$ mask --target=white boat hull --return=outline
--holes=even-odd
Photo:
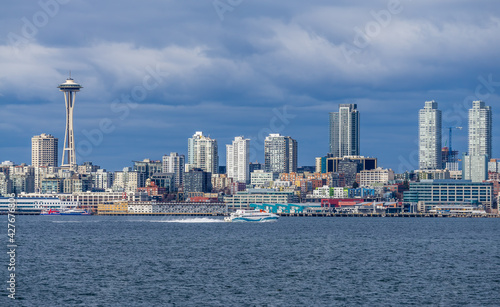
[[[258,210],[251,211],[245,210],[238,210],[223,219],[227,222],[268,222],[277,221],[279,217],[278,215]]]

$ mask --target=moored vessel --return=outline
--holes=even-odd
[[[51,209],[43,209],[40,214],[41,215],[61,215],[60,211],[59,210],[50,208]]]
[[[46,211],[53,210],[51,215],[57,215],[55,211],[59,211],[59,212],[74,208],[80,205],[77,201],[62,201],[56,197],[0,197],[0,214],[12,213],[19,214],[42,214],[42,211]]]
[[[83,209],[73,208],[72,208],[60,212],[60,215],[90,215],[90,212],[87,211]]]

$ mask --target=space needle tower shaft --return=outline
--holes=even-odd
[[[77,166],[76,161],[76,155],[74,135],[73,122],[73,111],[74,109],[76,92],[79,92],[82,87],[77,83],[70,77],[65,82],[59,85],[58,87],[64,94],[66,110],[66,125],[62,163],[61,167],[73,169]]]

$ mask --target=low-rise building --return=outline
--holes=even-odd
[[[213,190],[218,191],[223,191],[231,186],[233,182],[233,178],[229,178],[227,174],[212,174],[211,178],[212,188]]]
[[[82,174],[90,174],[100,169],[100,166],[95,165],[94,166],[92,162],[84,162],[83,164],[78,166],[77,171],[77,173]]]
[[[451,179],[451,174],[449,170],[447,169],[438,169],[434,170],[416,170],[417,178],[420,180],[432,180],[432,179],[436,180],[447,179]]]
[[[72,201],[80,203],[81,207],[96,211],[98,207],[98,204],[117,201],[145,201],[149,200],[148,195],[142,192],[133,192],[129,193],[121,192],[79,192],[81,193],[65,194],[53,194],[31,193],[27,194],[25,193],[18,195],[18,197],[25,198],[33,198],[56,197],[63,201]]]
[[[12,193],[12,182],[9,178],[8,174],[6,173],[0,172],[0,195],[7,195]]]
[[[105,191],[112,188],[114,180],[114,172],[108,172],[107,173],[105,169],[98,169],[96,172],[92,172],[91,175],[93,183],[93,189],[98,190]]]
[[[366,157],[360,156],[346,156],[342,157],[326,157],[326,172],[343,172],[339,168],[339,164],[342,160],[347,161],[355,162],[359,164],[359,171],[364,170],[369,170],[377,168],[377,158]]]
[[[63,186],[63,193],[76,193],[90,191],[92,190],[92,181],[90,175],[83,175],[75,174],[70,178],[66,178],[62,180]]]
[[[293,191],[278,191],[267,189],[249,189],[246,191],[242,191],[232,195],[224,197],[224,201],[228,206],[230,208],[249,208],[251,203],[288,203],[297,202],[298,198]]]
[[[464,154],[462,160],[462,178],[465,180],[470,180],[473,182],[481,182],[488,179],[488,155],[472,155]]]
[[[128,167],[123,169],[123,171],[118,171],[114,173],[114,178],[112,190],[118,192],[128,192],[126,193],[136,192],[138,187],[144,187],[146,179],[146,173],[144,172],[133,171]]]
[[[98,204],[97,210],[97,214],[102,215],[114,215],[118,214],[119,215],[128,213],[128,203],[126,202],[121,201],[117,201],[115,202],[106,202]]]
[[[500,160],[498,159],[490,159],[488,163],[488,172],[497,173],[499,173],[500,171]]]
[[[63,179],[59,178],[44,178],[46,179],[42,179],[41,183],[40,192],[43,193],[54,194],[63,193]]]
[[[33,193],[35,190],[35,179],[34,175],[30,174],[22,174],[18,173],[16,174],[11,174],[9,177],[12,183],[12,192],[16,194],[25,193]]]
[[[201,169],[197,168],[198,169],[192,169],[187,173],[184,174],[184,193],[196,192],[200,192],[207,193],[212,191],[212,180],[211,182],[212,173],[206,172]]]
[[[263,170],[255,170],[255,171],[251,173],[251,185],[258,187],[260,187],[269,186],[270,182],[272,182],[278,178],[280,174],[271,172],[266,172]]]
[[[327,186],[322,186],[324,187],[315,188],[317,189],[313,190],[312,197],[315,198],[330,198],[331,196],[331,189],[334,189]]]
[[[488,182],[473,182],[469,180],[421,180],[423,181],[410,183],[410,190],[404,192],[404,202],[417,203],[419,211],[426,212],[432,208],[437,204],[441,205],[462,204],[471,204],[482,205],[487,210],[491,210],[494,200],[493,195],[493,184]]]
[[[372,170],[364,170],[360,172],[360,185],[363,186],[370,186],[374,184],[386,184],[390,181],[394,180],[394,171],[391,169],[384,169],[380,167]]]
[[[143,192],[145,193],[150,197],[161,197],[168,192],[167,188],[163,187],[159,187],[155,182],[148,179],[148,183],[146,187],[140,187],[136,190],[139,192]]]
[[[167,215],[221,215],[227,212],[225,203],[202,202],[198,203],[190,202],[175,203],[155,202],[128,202],[128,214],[144,214]]]

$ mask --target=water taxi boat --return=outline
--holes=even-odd
[[[275,214],[267,212],[263,210],[259,210],[238,210],[225,217],[224,220],[227,222],[260,222],[277,221],[279,216]]]

